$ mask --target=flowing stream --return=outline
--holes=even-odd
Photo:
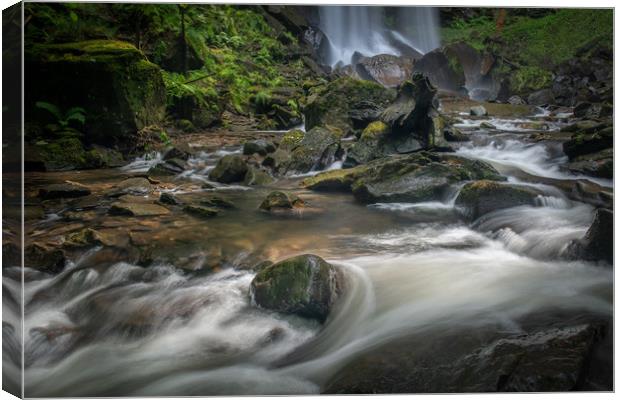
[[[582,313],[612,316],[613,270],[584,262],[567,262],[560,258],[570,240],[582,237],[592,222],[594,208],[568,199],[558,190],[545,184],[520,181],[520,174],[577,179],[558,169],[563,156],[554,145],[528,143],[511,130],[490,133],[473,125],[468,132],[474,140],[457,148],[457,154],[494,163],[513,182],[535,186],[544,191],[536,207],[524,206],[497,211],[469,224],[462,221],[453,203],[460,186],[444,199],[435,202],[358,205],[348,194],[320,194],[298,190],[300,196],[325,212],[308,218],[280,219],[259,214],[255,209],[271,188],[244,190],[237,186],[210,189],[235,202],[237,209],[210,221],[208,226],[218,237],[201,237],[202,233],[190,220],[162,221],[165,230],[186,224],[196,244],[179,249],[183,258],[213,239],[231,247],[228,265],[210,274],[195,273],[172,262],[156,261],[147,267],[121,262],[101,263],[102,248],[90,248],[55,277],[31,270],[25,270],[25,383],[27,396],[214,395],[320,393],[337,373],[365,352],[399,338],[414,335],[432,338],[459,329],[492,330],[508,334],[523,333],[523,321],[536,312]],[[247,290],[255,272],[240,267],[250,252],[275,261],[294,254],[314,253],[343,268],[348,290],[323,326],[313,321],[251,307]],[[239,148],[228,148],[201,154],[189,161],[192,169],[176,181],[207,182],[208,171],[218,158]],[[18,340],[19,311],[4,309],[5,366],[12,340]],[[144,157],[122,170],[94,172],[81,178],[92,183],[146,168],[150,161]],[[4,269],[4,295],[19,297],[19,267]],[[285,189],[295,188],[298,181],[293,177],[276,184]],[[4,371],[7,379],[17,379],[18,367]],[[200,195],[202,189],[187,190],[185,196]]]

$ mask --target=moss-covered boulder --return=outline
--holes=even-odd
[[[493,211],[524,205],[535,205],[537,197],[543,194],[541,191],[529,186],[500,183],[495,181],[485,180],[467,183],[461,190],[455,202],[456,206],[461,209],[462,213],[469,218],[473,220],[478,218],[483,215]]]
[[[249,166],[244,178],[243,184],[247,186],[259,186],[266,185],[273,182],[274,180],[269,173],[258,168],[252,167],[254,166]]]
[[[362,164],[383,156],[389,154],[389,151],[385,147],[388,135],[390,132],[390,128],[384,121],[374,121],[367,126],[363,131],[358,141],[356,141],[347,154],[346,164],[351,165]]]
[[[273,143],[267,141],[262,139],[252,140],[244,143],[243,148],[243,155],[249,155],[258,154],[262,156],[266,156],[267,154],[275,151],[276,149]]]
[[[26,121],[31,122],[46,122],[47,115],[39,115],[34,106],[35,101],[43,101],[54,104],[63,110],[78,106],[86,110],[86,119],[84,127],[85,141],[89,143],[129,145],[127,138],[133,136],[141,129],[150,125],[159,124],[165,116],[166,96],[164,84],[159,67],[148,61],[142,53],[130,43],[110,40],[93,40],[72,43],[37,45],[27,49],[25,56],[26,96],[25,102],[27,110],[35,110],[26,114]]]
[[[395,92],[377,83],[355,79],[348,77],[342,77],[332,82],[313,90],[307,101],[304,111],[306,129],[309,130],[317,126],[328,126],[338,128],[346,135],[364,128],[369,123],[377,119],[379,114],[395,98]]]
[[[505,180],[491,165],[481,161],[468,159],[453,155],[423,151],[409,155],[394,156],[382,158],[350,169],[325,172],[303,180],[302,185],[313,190],[327,190],[352,191],[357,200],[363,203],[388,202],[414,202],[434,200],[440,200],[445,197],[454,185],[459,182],[478,179]]]
[[[219,160],[215,168],[210,172],[209,177],[210,180],[227,184],[230,183],[239,182],[243,181],[248,170],[248,167],[243,158],[237,155],[226,155]]]
[[[291,152],[291,158],[288,162],[286,168],[286,172],[301,173],[305,173],[314,170],[320,170],[324,169],[333,163],[340,154],[340,132],[336,130],[322,127],[315,127],[305,133],[302,139],[299,143]]]
[[[335,267],[316,255],[307,254],[290,258],[261,269],[250,284],[250,295],[252,303],[260,307],[288,314],[295,314],[303,317],[312,318],[324,322],[343,290],[344,285],[342,273]]]

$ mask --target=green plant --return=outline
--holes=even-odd
[[[70,135],[80,136],[82,133],[70,125],[73,122],[78,125],[83,126],[86,120],[86,113],[84,109],[80,107],[73,107],[63,113],[60,108],[53,104],[47,102],[39,101],[34,104],[38,108],[46,111],[55,118],[55,122],[47,125],[46,128],[50,131],[55,134],[66,136],[72,136]]]
[[[168,132],[166,132],[162,130],[159,135],[159,138],[162,143],[167,146],[171,145],[171,140],[167,133]]]

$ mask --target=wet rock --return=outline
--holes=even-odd
[[[422,348],[415,348],[405,340],[384,344],[349,363],[328,383],[324,393],[409,393],[502,392],[558,392],[584,389],[584,377],[589,374],[589,362],[603,338],[606,324],[599,322],[589,322],[581,324],[539,329],[525,334],[513,335],[488,341],[484,345],[464,351],[451,347],[454,343],[464,342],[464,338],[457,336],[437,339],[427,338]],[[451,348],[453,353],[437,359],[437,349]],[[474,346],[465,344],[467,349]]]
[[[64,198],[73,198],[86,196],[91,194],[91,190],[87,187],[78,183],[70,182],[65,183],[48,185],[44,187],[39,190],[39,196],[46,200]]]
[[[290,154],[290,160],[286,163],[285,172],[307,173],[313,170],[320,170],[324,169],[333,163],[340,154],[340,133],[329,128],[315,127],[305,133],[302,139]]]
[[[473,116],[484,116],[488,115],[488,113],[485,107],[480,105],[479,106],[475,106],[471,107],[469,113]]]
[[[572,161],[566,165],[566,168],[573,173],[592,176],[600,178],[613,179],[613,148],[608,148],[598,152],[574,157]]]
[[[527,103],[531,105],[538,106],[542,106],[555,104],[555,95],[551,89],[542,89],[535,92],[531,93],[528,97]]]
[[[436,90],[427,78],[420,74],[414,74],[411,81],[405,81],[399,88],[396,100],[385,109],[379,118],[390,127],[392,140],[402,142],[396,145],[398,153],[410,152],[435,145],[435,121],[433,117],[435,113],[433,102],[436,94]]]
[[[497,129],[496,126],[486,121],[484,121],[480,123],[480,128],[485,129],[489,129],[493,130]]]
[[[466,92],[465,85],[465,77],[463,69],[457,57],[450,52],[446,52],[445,49],[436,49],[426,54],[414,64],[414,71],[428,76],[433,85],[442,89],[455,92]]]
[[[264,167],[268,167],[272,169],[274,173],[285,172],[287,166],[291,159],[291,152],[280,148],[274,152],[265,157],[262,164]]]
[[[274,180],[268,173],[260,169],[250,166],[244,178],[243,184],[247,186],[259,186],[266,185],[273,182]]]
[[[170,212],[168,209],[159,205],[151,203],[131,203],[120,201],[119,202],[113,203],[108,211],[109,214],[114,215],[120,215],[140,217],[147,216],[157,216],[169,214]]]
[[[390,202],[414,202],[436,200],[442,199],[456,182],[481,179],[498,180],[505,180],[491,165],[480,161],[476,161],[453,155],[423,151],[409,155],[393,156],[375,160],[369,163],[352,168],[325,172],[306,179],[302,182],[302,186],[310,189],[322,191],[352,191],[356,199],[363,203]]]
[[[71,233],[65,236],[63,245],[67,247],[81,247],[92,246],[97,245],[101,243],[97,233],[94,229],[86,228],[79,231]]]
[[[175,196],[171,193],[166,192],[162,192],[159,198],[159,202],[170,205],[177,205],[180,203],[179,202]]]
[[[571,242],[566,252],[570,258],[583,259],[591,261],[603,261],[613,266],[613,211],[609,209],[600,208],[596,210],[594,221],[582,239]]]
[[[378,114],[394,99],[395,93],[379,84],[372,82],[354,79],[349,77],[341,77],[326,85],[314,88],[307,101],[304,111],[306,130],[308,131],[317,126],[331,127],[340,129],[344,136],[363,128],[370,122],[377,120]]]
[[[182,209],[189,214],[202,218],[209,218],[217,216],[219,212],[217,209],[210,207],[198,205],[187,205]]]
[[[126,164],[122,154],[117,150],[97,145],[93,145],[92,149],[86,152],[85,157],[85,165],[91,168],[109,168],[120,167]]]
[[[209,173],[209,179],[214,181],[228,184],[243,181],[247,172],[248,167],[243,158],[237,155],[226,155],[219,160],[215,168]]]
[[[576,132],[571,138],[571,139],[563,144],[563,150],[571,160],[576,158],[576,157],[595,153],[602,150],[613,147],[613,126],[609,126],[602,129],[594,131],[593,133],[586,133],[582,131]]]
[[[42,244],[36,243],[25,246],[24,255],[24,267],[31,268],[44,272],[55,274],[61,272],[65,266],[66,260],[63,250],[52,248]]]
[[[158,163],[150,168],[148,171],[148,175],[153,176],[168,176],[180,174],[184,171],[186,167],[186,163],[181,159],[177,158],[173,158],[166,161]]]
[[[276,149],[273,143],[260,139],[259,140],[255,140],[247,142],[243,145],[243,154],[246,155],[258,154],[265,157],[268,153],[273,153]]]
[[[390,154],[390,150],[383,146],[387,144],[388,136],[390,129],[388,125],[382,121],[374,121],[367,126],[362,133],[358,141],[356,141],[347,154],[347,159],[345,163],[348,165],[353,165],[362,164],[384,156]]]
[[[343,278],[341,273],[333,266],[318,256],[307,254],[287,259],[262,269],[255,277],[250,286],[250,296],[253,303],[260,307],[284,313],[295,314],[303,317],[312,318],[324,322],[343,290]]]
[[[211,197],[204,199],[200,200],[200,204],[204,205],[208,207],[222,208],[227,209],[231,209],[235,208],[235,204],[234,203],[223,198],[218,196],[211,196]]]
[[[267,195],[267,196],[260,205],[259,209],[263,211],[272,212],[284,209],[285,210],[290,210],[295,208],[299,208],[304,206],[304,201],[295,195],[291,194],[287,194],[283,192],[279,191],[273,191]]]
[[[363,79],[370,80],[379,83],[384,86],[389,87],[396,87],[410,77],[413,71],[413,59],[408,57],[390,55],[386,54],[381,54],[371,57],[360,57],[355,64],[355,68],[358,75]]]
[[[460,208],[464,214],[471,219],[474,220],[487,213],[498,210],[508,208],[524,205],[535,205],[536,198],[543,193],[538,190],[527,186],[502,183],[492,181],[482,180],[466,184],[461,190],[455,201],[455,205]]]
[[[613,106],[609,104],[594,103],[586,102],[581,102],[575,106],[573,112],[575,117],[579,118],[596,119],[606,117],[610,117],[613,113]]]
[[[126,194],[139,196],[143,196],[151,193],[153,189],[151,184],[149,180],[145,178],[139,177],[134,178],[130,178],[123,181],[116,185],[107,196],[114,197],[119,197]]]
[[[523,105],[527,104],[525,100],[519,96],[517,95],[513,95],[506,101],[510,104],[515,105]]]
[[[463,142],[470,141],[469,135],[463,133],[458,129],[452,126],[448,126],[444,128],[444,137],[446,141],[451,142]]]
[[[170,147],[165,150],[162,156],[162,160],[166,161],[170,160],[175,159],[186,161],[190,158],[190,152],[177,146],[172,146],[174,147]]]

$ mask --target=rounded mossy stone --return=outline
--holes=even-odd
[[[302,130],[298,129],[293,129],[284,134],[280,142],[279,148],[285,150],[292,150],[300,144],[303,139],[305,134]]]
[[[496,181],[484,180],[479,180],[465,185],[461,190],[455,201],[455,205],[460,208],[466,216],[472,219],[476,219],[483,215],[497,210],[526,205],[535,205],[537,197],[544,193],[539,190],[530,186],[500,183]]]
[[[287,194],[283,192],[279,191],[273,191],[266,197],[260,205],[258,209],[265,211],[270,211],[274,209],[291,209],[305,206],[303,200],[295,195],[291,194]]]
[[[385,122],[381,121],[374,121],[369,124],[363,131],[360,140],[375,140],[380,138],[389,133],[389,126]]]
[[[237,155],[226,155],[219,160],[215,168],[210,172],[209,177],[210,180],[223,183],[231,183],[243,181],[248,170],[248,167],[243,158]]]
[[[304,317],[317,319],[322,322],[326,320],[333,306],[342,290],[342,275],[335,267],[316,255],[305,254],[296,256],[266,267],[260,270],[252,281],[250,288],[250,294],[252,302],[260,307],[284,313],[294,314]]]

